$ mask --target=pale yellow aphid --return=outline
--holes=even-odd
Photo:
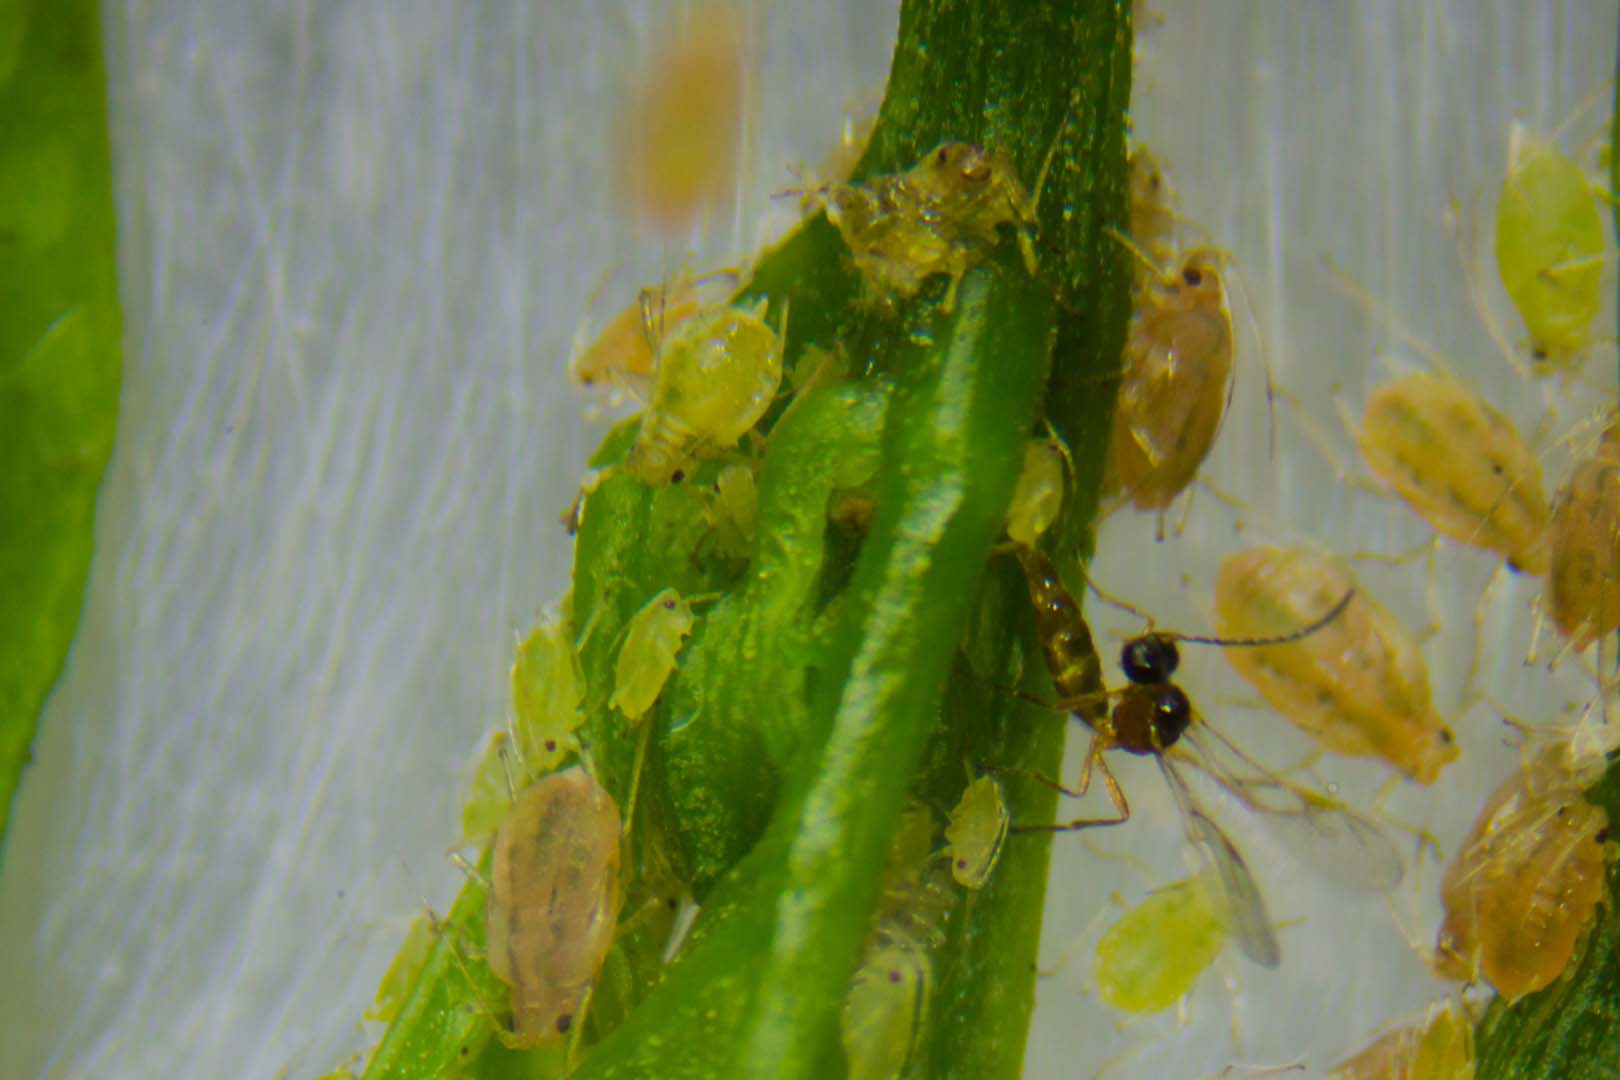
[[[1106,491],[1123,493],[1140,510],[1163,510],[1191,484],[1213,444],[1229,401],[1233,369],[1233,336],[1230,311],[1221,271],[1223,255],[1201,248],[1186,254],[1171,271],[1155,277],[1139,294],[1130,327],[1107,460]]]
[[[727,271],[696,276],[682,274],[663,286],[641,289],[636,301],[611,319],[592,342],[577,341],[569,362],[569,374],[577,384],[588,389],[604,386],[626,391],[643,402],[649,398],[654,386],[661,340],[706,307],[721,302],[736,283],[736,275]]]
[[[908,1062],[923,1030],[928,1006],[932,970],[931,951],[944,941],[944,925],[954,901],[954,889],[931,854],[935,833],[934,815],[926,807],[914,805],[903,812],[885,864],[879,898],[859,963],[845,998],[840,1037],[851,1077],[886,1080],[899,1076]]]
[[[512,702],[511,721],[507,730],[494,732],[475,772],[462,812],[463,839],[472,843],[492,833],[505,815],[514,789],[549,771],[577,749],[576,729],[583,723],[584,682],[564,600],[563,613],[547,612],[518,644],[510,672]]]
[[[1152,261],[1139,260],[1137,282],[1139,288],[1147,286],[1154,276],[1152,264],[1166,265],[1174,260],[1179,219],[1174,191],[1158,162],[1142,145],[1131,147],[1128,159],[1130,210],[1130,234],[1133,242]]]
[[[1103,1003],[1129,1013],[1149,1013],[1168,1008],[1183,998],[1224,949],[1229,937],[1229,921],[1222,902],[1219,884],[1209,879],[1212,870],[1158,889],[1116,921],[1099,939],[1094,956],[1092,978]]]
[[[1055,439],[1034,439],[1027,444],[1023,463],[1005,519],[1004,528],[1009,539],[1024,546],[1033,546],[1058,517],[1066,490],[1065,451]]]
[[[1593,185],[1580,166],[1549,140],[1516,122],[1510,132],[1508,167],[1497,206],[1495,251],[1502,282],[1525,324],[1533,357],[1555,370],[1567,370],[1590,342],[1590,327],[1604,299],[1602,288],[1604,235]]]
[[[701,461],[716,457],[735,446],[767,411],[782,380],[782,338],[764,321],[766,302],[763,298],[751,309],[718,305],[689,318],[665,340],[649,407],[625,466],[649,486],[662,486],[680,479]]]
[[[1594,452],[1578,461],[1555,497],[1548,533],[1549,562],[1544,604],[1551,619],[1576,649],[1583,649],[1602,636],[1620,628],[1620,420],[1610,419]]]
[[[705,513],[714,534],[717,548],[722,557],[733,559],[747,559],[751,555],[757,523],[758,489],[754,469],[746,465],[732,464],[722,468],[715,482],[712,498],[708,502]]]
[[[997,863],[1009,831],[1010,815],[1000,783],[994,777],[981,776],[971,782],[950,814],[945,830],[946,853],[954,880],[965,888],[976,890],[983,886]]]
[[[1499,553],[1512,568],[1539,576],[1547,567],[1546,536],[1548,513],[1538,461],[1507,418],[1453,379],[1416,371],[1379,387],[1368,398],[1356,439],[1368,466],[1439,533],[1461,543]]]
[[[901,1075],[916,1048],[928,1007],[931,971],[931,962],[926,947],[911,942],[891,941],[876,946],[863,959],[852,980],[841,1016],[841,1039],[850,1080],[893,1080]]]
[[[674,668],[677,654],[696,621],[689,602],[672,588],[666,588],[651,599],[631,619],[615,665],[615,686],[609,702],[610,708],[616,708],[631,722],[638,720],[655,702]]]
[[[1354,595],[1339,616],[1307,637],[1279,645],[1224,649],[1226,660],[1275,710],[1316,739],[1326,749],[1349,756],[1376,756],[1420,783],[1430,784],[1459,753],[1453,737],[1433,705],[1427,670],[1416,642],[1384,607],[1358,586],[1347,568],[1335,559],[1306,550],[1257,547],[1228,556],[1220,565],[1215,592],[1215,618],[1222,636],[1230,638],[1276,637],[1306,623],[1354,590]]]
[[[1475,1069],[1473,1023],[1457,1002],[1449,999],[1432,1009],[1424,1020],[1389,1031],[1353,1057],[1335,1066],[1324,1080],[1472,1080]]]
[[[547,1045],[561,1040],[572,1028],[613,941],[620,901],[621,816],[613,797],[582,768],[575,766],[546,776],[519,794],[495,836],[486,922],[487,960],[492,973],[511,987],[513,1043],[526,1046]]]
[[[1605,899],[1607,816],[1602,809],[1585,801],[1582,788],[1593,779],[1591,769],[1573,766],[1566,745],[1556,743],[1515,772],[1490,796],[1442,879],[1441,896],[1446,915],[1438,936],[1433,966],[1438,973],[1455,979],[1484,979],[1510,1003],[1555,981],[1566,970],[1598,907]]]
[[[1014,226],[1027,270],[1036,273],[1032,234],[1036,221],[1036,204],[1019,181],[1012,159],[1004,152],[961,142],[940,143],[909,171],[872,178],[860,184],[831,184],[813,192],[843,237],[872,300],[885,304],[914,297],[928,278],[943,273],[951,279],[942,307],[951,310],[960,279],[998,244],[1000,226]]]
[[[634,208],[665,228],[684,225],[704,209],[734,195],[749,60],[747,38],[735,4],[707,3],[690,12],[684,26],[667,35],[673,39],[643,72],[625,116],[620,146],[620,167]]]

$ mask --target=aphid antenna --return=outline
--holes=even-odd
[[[1547,137],[1551,141],[1556,142],[1562,139],[1574,125],[1593,109],[1606,101],[1612,100],[1615,78],[1611,76],[1603,80],[1597,87],[1582,98]],[[1534,129],[1516,116],[1513,125],[1510,129],[1510,141],[1513,137],[1514,129],[1521,128]],[[1592,136],[1592,140],[1599,139],[1605,134],[1599,131]]]
[[[1131,238],[1113,225],[1105,225],[1102,231],[1122,246],[1138,261],[1150,269],[1156,278],[1162,279],[1167,276],[1168,270],[1160,264]]]
[[[1303,1055],[1290,1062],[1272,1065],[1230,1064],[1217,1073],[1210,1074],[1203,1080],[1228,1080],[1233,1077],[1268,1077],[1293,1072],[1303,1072],[1308,1068]]]
[[[1228,638],[1171,633],[1167,635],[1178,641],[1213,645],[1221,647],[1260,647],[1287,644],[1301,639],[1319,631],[1341,615],[1355,598],[1357,590],[1352,587],[1324,614],[1305,626],[1284,635],[1244,638]]]
[[[586,298],[584,309],[575,327],[571,340],[568,366],[571,372],[577,358],[587,350],[590,344],[589,314],[594,308],[602,291],[619,269],[620,263],[618,259],[612,259],[601,273]]]
[[[1357,304],[1366,313],[1385,325],[1400,343],[1422,356],[1432,370],[1453,380],[1457,378],[1455,366],[1449,357],[1410,328],[1402,318],[1388,305],[1376,298],[1336,263],[1330,255],[1323,253],[1319,265],[1331,284],[1343,295]]]
[[[1068,506],[1076,494],[1077,472],[1071,453],[1065,441],[1053,425],[1049,417],[1043,417],[1042,422],[1049,438],[1063,459],[1065,480],[1064,505]]]

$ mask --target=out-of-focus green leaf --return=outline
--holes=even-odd
[[[88,0],[8,0],[0,5],[0,593],[7,616],[0,625],[0,836],[4,833],[12,795],[26,762],[41,707],[60,672],[77,624],[91,555],[95,497],[113,442],[121,361],[105,76],[102,60],[100,6]]]

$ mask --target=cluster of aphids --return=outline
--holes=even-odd
[[[1198,872],[1156,893],[1102,935],[1093,970],[1100,999],[1130,1013],[1161,1010],[1181,999],[1229,941],[1264,968],[1282,963],[1274,924],[1240,851],[1195,796],[1187,771],[1204,774],[1269,823],[1307,861],[1344,887],[1386,893],[1406,870],[1388,823],[1261,764],[1198,715],[1176,679],[1180,644],[1214,644],[1267,703],[1333,753],[1379,759],[1407,779],[1432,785],[1459,751],[1434,701],[1419,644],[1339,558],[1310,549],[1258,547],[1227,556],[1214,583],[1217,637],[1146,630],[1123,646],[1124,686],[1103,691],[1093,635],[1042,544],[1072,483],[1067,448],[1055,437],[1032,440],[1006,517],[1004,553],[1022,569],[1054,697],[1041,703],[1079,719],[1093,735],[1076,786],[983,763],[940,828],[936,810],[919,802],[906,811],[884,877],[882,893],[843,1011],[842,1041],[852,1077],[892,1077],[904,1072],[926,1020],[934,953],[957,900],[986,884],[1015,833],[1123,825],[1130,800],[1107,762],[1116,749],[1153,759],[1172,793]],[[629,926],[658,924],[660,901],[629,911],[620,863],[633,813],[600,785],[578,738],[584,697],[576,642],[563,620],[543,624],[520,648],[514,671],[514,722],[492,750],[466,813],[468,838],[493,835],[484,944],[489,969],[511,989],[507,1041],[539,1047],[575,1038],[606,957]],[[1373,392],[1356,435],[1369,468],[1445,538],[1497,553],[1513,570],[1545,577],[1545,612],[1574,651],[1620,630],[1620,422],[1607,416],[1549,508],[1536,456],[1499,412],[1454,378],[1424,371]],[[682,276],[648,291],[571,361],[576,380],[631,393],[643,406],[621,468],[647,487],[701,486],[718,548],[743,560],[752,546],[761,428],[781,399],[842,376],[837,356],[805,348],[791,377],[784,372],[789,306],[735,295],[737,273]],[[1603,756],[1542,736],[1489,803],[1445,874],[1434,971],[1516,998],[1552,983],[1567,967],[1604,892],[1606,817],[1582,796]],[[1131,157],[1131,219],[1115,238],[1139,266],[1105,473],[1114,504],[1163,514],[1196,479],[1227,411],[1234,370],[1234,337],[1225,281],[1230,259],[1215,247],[1182,245],[1180,217],[1162,171],[1140,147]],[[839,231],[873,310],[893,309],[942,276],[946,310],[966,273],[1009,239],[1034,274],[1039,178],[1027,188],[1001,150],[947,141],[904,170],[859,182],[829,182],[805,193]],[[1497,216],[1497,260],[1539,369],[1566,370],[1587,346],[1605,259],[1594,188],[1582,170],[1549,143],[1518,137]],[[643,730],[698,618],[694,598],[667,589],[648,599],[619,639],[609,708]],[[1342,1075],[1403,1076],[1470,1051],[1462,1007],[1439,1009],[1423,1029],[1386,1036]],[[1004,785],[1039,781],[1079,797],[1100,777],[1112,810],[1056,825],[1010,821]],[[859,516],[858,497],[829,508]]]
[[[1126,686],[1097,693],[1091,634],[1051,563],[1015,535],[1056,697],[1094,732],[1074,796],[1101,775],[1114,812],[1056,827],[1083,828],[1123,822],[1131,810],[1103,755],[1114,748],[1154,757],[1169,784],[1201,872],[1157,891],[1102,935],[1092,979],[1101,1000],[1127,1012],[1157,1011],[1180,1001],[1232,937],[1253,962],[1275,967],[1280,956],[1262,900],[1236,848],[1194,800],[1179,772],[1191,766],[1301,843],[1299,853],[1342,886],[1384,892],[1402,880],[1403,862],[1384,822],[1261,766],[1197,715],[1174,681],[1178,640],[1218,644],[1237,675],[1326,752],[1379,759],[1407,779],[1431,786],[1460,751],[1431,697],[1429,676],[1417,641],[1351,573],[1348,560],[1314,548],[1256,547],[1225,557],[1212,595],[1218,638],[1148,631],[1126,643],[1121,658]],[[1416,371],[1372,389],[1352,434],[1378,483],[1446,540],[1495,555],[1505,569],[1541,581],[1538,613],[1561,637],[1560,656],[1583,653],[1620,631],[1620,419],[1612,392],[1580,385],[1608,264],[1597,183],[1554,143],[1516,125],[1495,218],[1495,254],[1502,285],[1523,320],[1526,376],[1560,376],[1566,389],[1608,403],[1560,441],[1574,451],[1567,476],[1550,503],[1544,495],[1541,458],[1498,409],[1444,370]],[[1520,728],[1520,767],[1490,797],[1442,876],[1443,922],[1426,957],[1435,976],[1490,989],[1509,1003],[1546,987],[1569,971],[1600,905],[1614,853],[1605,812],[1584,798],[1619,740],[1609,720],[1612,673],[1596,649],[1592,709],[1577,728]],[[1183,250],[1176,207],[1160,167],[1139,146],[1132,156],[1131,247],[1141,265],[1108,461],[1108,485],[1122,504],[1163,514],[1194,482],[1219,430],[1233,379],[1233,336],[1221,275],[1229,260],[1212,249]],[[1342,1077],[1472,1076],[1471,1000],[1459,993],[1417,1024],[1388,1033],[1333,1074]]]

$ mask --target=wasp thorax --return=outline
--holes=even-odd
[[[1192,710],[1189,699],[1179,687],[1169,683],[1151,685],[1133,684],[1123,691],[1112,715],[1118,745],[1129,752],[1141,755],[1161,753],[1175,744],[1190,725]]]

